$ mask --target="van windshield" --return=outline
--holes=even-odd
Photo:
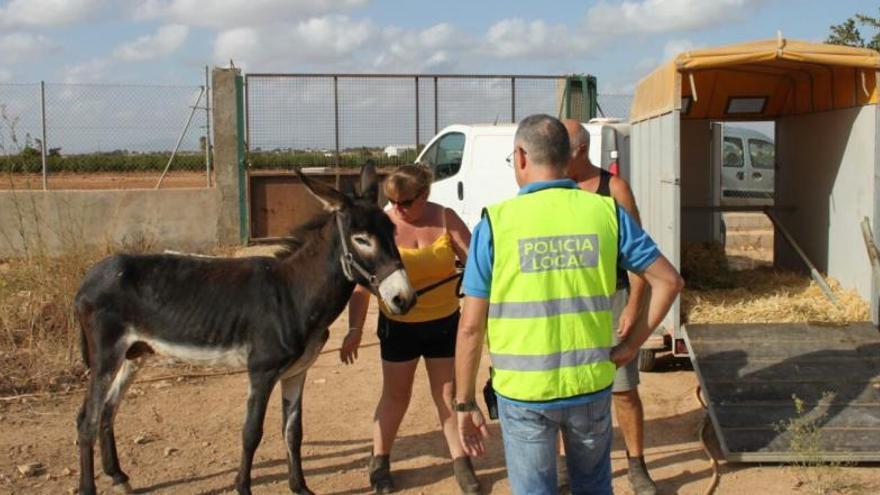
[[[430,166],[434,174],[435,180],[439,180],[453,176],[458,173],[461,167],[465,138],[464,134],[459,132],[453,132],[440,137],[422,156],[420,160]]]
[[[742,141],[740,138],[732,137],[724,137],[723,152],[723,167],[731,167],[740,168],[744,166],[744,155]]]
[[[775,162],[775,151],[774,144],[765,140],[757,139],[749,139],[749,149],[752,166],[756,168],[765,169],[773,169]]]

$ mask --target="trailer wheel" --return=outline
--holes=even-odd
[[[638,359],[639,360],[638,365],[639,370],[643,372],[649,372],[653,370],[655,366],[656,361],[656,357],[655,350],[649,349],[640,349]]]

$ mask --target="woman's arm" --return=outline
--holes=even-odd
[[[443,213],[446,217],[446,221],[447,229],[452,240],[452,246],[461,264],[465,264],[467,260],[468,251],[471,239],[471,234],[468,228],[459,216],[452,209],[444,208]]]
[[[346,364],[352,364],[358,357],[358,348],[360,344],[362,336],[362,332],[365,321],[370,299],[370,294],[369,290],[360,285],[357,285],[350,299],[348,307],[348,312],[349,330],[343,341],[340,351],[340,360]]]

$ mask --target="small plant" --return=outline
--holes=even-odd
[[[803,489],[816,495],[825,495],[851,493],[855,492],[859,486],[856,482],[846,478],[841,469],[845,464],[839,461],[829,461],[823,459],[822,427],[836,396],[835,392],[825,391],[812,410],[808,410],[807,403],[796,395],[791,395],[795,408],[795,416],[777,424],[777,432],[790,434],[789,450],[796,458],[793,464],[795,481],[795,488]]]

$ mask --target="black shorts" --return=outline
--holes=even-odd
[[[378,323],[378,334],[382,359],[391,362],[406,362],[423,356],[427,358],[450,358],[454,357],[457,330],[460,314],[458,310],[454,313],[444,318],[422,322],[410,323],[395,321],[386,317],[380,311]]]

